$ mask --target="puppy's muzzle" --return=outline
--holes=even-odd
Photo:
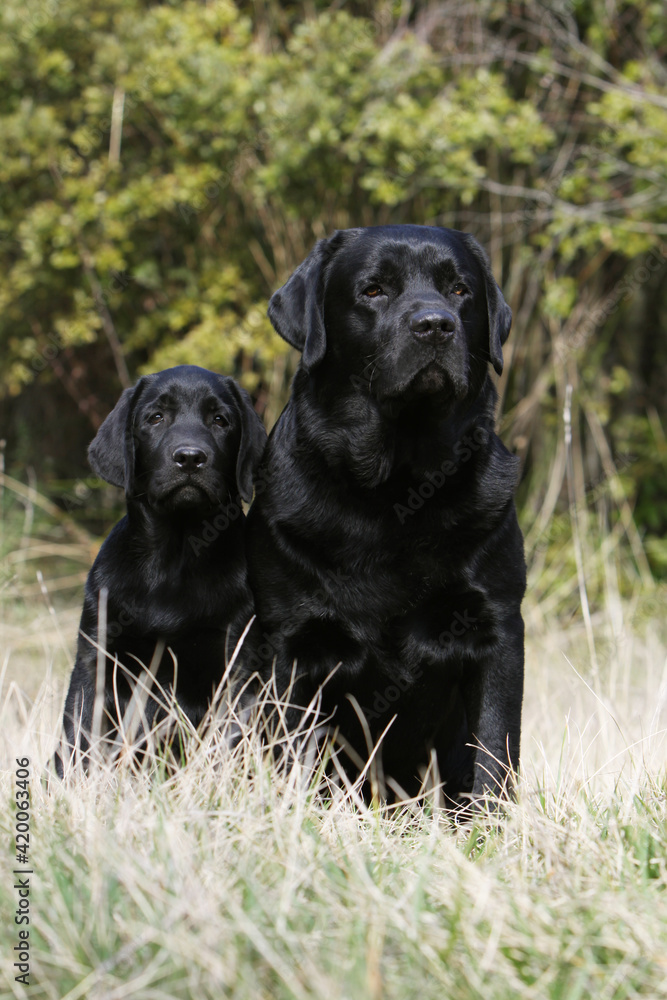
[[[206,464],[208,460],[208,455],[203,449],[189,445],[181,445],[175,449],[172,456],[174,463],[183,471],[188,473],[196,471]]]
[[[416,340],[422,344],[440,345],[451,339],[455,333],[456,323],[454,316],[449,311],[427,308],[416,312],[410,317],[409,328]]]

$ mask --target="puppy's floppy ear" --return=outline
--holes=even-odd
[[[302,351],[302,365],[309,370],[323,360],[326,349],[326,338],[324,325],[322,295],[322,265],[328,257],[327,249],[331,241],[326,239],[318,242],[308,256],[297,268],[285,284],[273,294],[269,302],[268,316],[276,331],[291,345]]]
[[[103,422],[88,449],[88,457],[89,463],[95,473],[111,484],[122,488],[126,488],[126,440],[128,419],[136,387],[124,389],[117,404]]]
[[[267,436],[265,428],[253,407],[249,394],[233,380],[228,378],[228,383],[237,401],[241,422],[241,433],[236,470],[237,488],[242,499],[248,503],[252,499],[254,480],[266,444]]]
[[[130,490],[134,471],[134,442],[132,430],[132,419],[137,400],[148,378],[143,376],[135,386],[124,389],[117,404],[103,422],[88,449],[88,457],[89,463],[96,474],[113,485]]]
[[[510,308],[507,304],[500,289],[493,276],[490,263],[486,252],[472,236],[466,233],[466,243],[469,249],[473,251],[482,267],[485,281],[488,315],[489,345],[489,357],[497,374],[501,375],[503,371],[503,361],[502,346],[506,341],[509,335],[512,321],[512,313]]]

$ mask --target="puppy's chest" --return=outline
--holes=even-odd
[[[224,628],[231,614],[235,611],[240,593],[224,585],[223,579],[204,577],[199,580],[188,575],[172,573],[143,587],[119,587],[110,597],[110,619],[121,624],[121,634],[174,636],[181,633],[210,628],[217,629]]]

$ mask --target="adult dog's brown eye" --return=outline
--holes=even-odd
[[[455,295],[461,296],[467,293],[468,289],[464,284],[459,282],[453,287],[453,291]]]
[[[223,414],[217,413],[213,418],[213,423],[219,426],[227,426],[229,422]]]
[[[163,420],[163,414],[160,412],[155,412],[148,417],[148,422],[153,425],[158,423]]]
[[[383,294],[383,290],[380,286],[376,284],[372,284],[367,287],[363,292],[364,295],[368,297],[373,298]]]

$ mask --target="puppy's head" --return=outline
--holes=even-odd
[[[135,387],[124,390],[115,408],[104,421],[89,448],[88,457],[93,470],[108,482],[124,488],[128,498],[146,503],[154,509],[164,511],[211,509],[238,495],[248,502],[252,496],[254,475],[262,455],[266,434],[246,392],[231,379],[195,366],[180,366],[140,378]]]
[[[302,367],[311,372],[321,367],[329,380],[353,379],[379,400],[409,400],[438,393],[453,402],[476,396],[485,380],[489,361],[499,375],[503,368],[502,346],[510,331],[511,313],[493,277],[486,254],[472,236],[452,230],[421,226],[391,226],[339,231],[329,239],[320,241],[283,287],[270,300],[269,315],[274,327],[286,340],[303,351]]]

